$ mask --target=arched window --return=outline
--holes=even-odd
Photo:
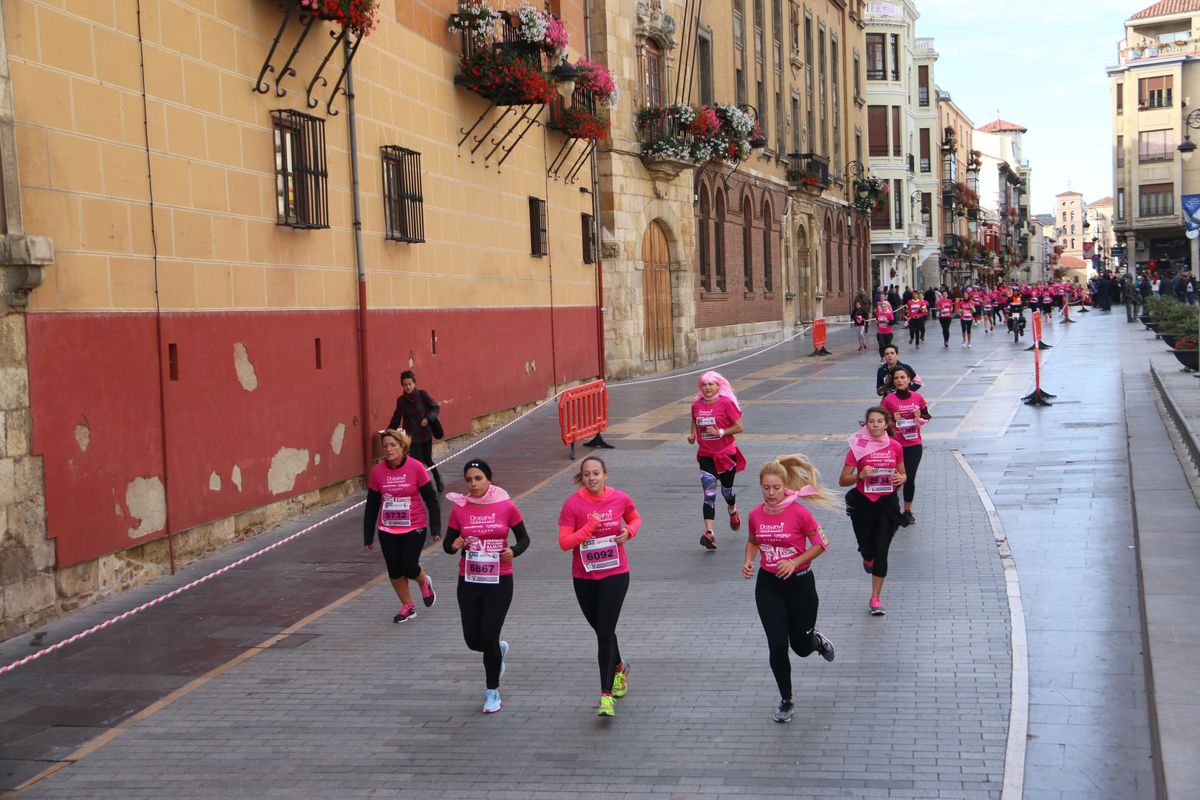
[[[771,206],[769,202],[764,202],[763,211],[763,233],[762,237],[763,247],[763,281],[764,293],[773,291],[772,234]]]
[[[645,105],[650,106],[661,106],[663,101],[662,85],[663,81],[663,50],[656,41],[646,38],[644,48],[644,61],[643,90]]]
[[[726,210],[724,192],[718,188],[715,192],[716,198],[716,217],[714,231],[714,267],[716,291],[721,292],[726,292],[726,281],[725,260],[726,256],[725,243],[725,232]]]
[[[697,234],[698,242],[699,272],[701,291],[712,292],[712,283],[711,260],[709,246],[710,208],[707,189],[701,185],[700,190],[699,226]]]
[[[845,284],[848,267],[847,258],[849,256],[845,233],[845,226],[839,218],[838,227],[838,251],[839,255],[838,276],[838,292],[844,294],[846,288]]]
[[[743,261],[744,287],[747,292],[752,292],[754,287],[753,274],[753,219],[752,202],[748,196],[743,201]]]
[[[826,215],[824,227],[824,271],[823,292],[827,297],[832,291],[832,239],[834,232],[832,220]]]

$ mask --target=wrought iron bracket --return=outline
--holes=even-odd
[[[492,145],[482,157],[486,165],[498,152],[501,156],[495,161],[498,171],[531,127],[538,122],[538,117],[545,106],[541,103],[514,104],[502,103],[493,98],[468,128],[459,128],[461,136],[458,145],[460,151],[469,140],[474,143],[469,147],[471,163],[475,163],[475,156],[485,143]],[[497,107],[503,109],[481,134],[474,133]],[[516,118],[507,128],[501,129],[501,125],[511,116]],[[497,138],[492,136],[496,130],[501,130]],[[513,136],[520,127],[520,132]]]
[[[547,170],[547,176],[557,180],[561,179],[568,184],[573,184],[577,182],[579,173],[587,159],[595,149],[596,141],[589,139],[580,139],[573,137],[566,137],[562,145]],[[572,160],[576,150],[576,142],[584,141],[585,146],[578,156]]]
[[[288,77],[296,77],[295,61],[318,17],[299,5],[299,0],[279,0],[278,4],[282,19],[253,87],[256,92],[266,95],[272,88],[268,75],[275,75],[274,91],[277,97],[284,97],[288,91],[281,86]],[[345,60],[325,102],[325,111],[328,116],[336,116],[339,112],[332,107],[339,93],[346,94],[343,87],[347,71],[364,37],[353,33],[350,29],[344,27],[339,31],[328,31],[332,42],[311,79],[306,83],[306,104],[309,109],[317,108],[321,103],[321,99],[314,95],[318,82],[323,90],[330,85],[329,78],[325,77],[324,73],[336,50],[345,43]],[[282,54],[280,46],[290,28],[300,28],[286,59],[278,68],[274,63],[277,53]]]

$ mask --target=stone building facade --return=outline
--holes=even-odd
[[[3,316],[0,320],[0,524],[1,635],[11,635],[51,616],[167,571],[301,511],[358,491],[374,445],[372,433],[388,422],[405,368],[440,401],[447,435],[467,434],[494,417],[602,372],[598,272],[592,250],[595,213],[590,169],[557,170],[548,157],[566,146],[575,159],[587,149],[550,126],[545,105],[484,96],[456,84],[463,41],[447,30],[454,0],[378,3],[378,24],[368,37],[275,0],[3,0],[0,140],[4,185]],[[572,62],[584,55],[587,28],[582,0],[552,2],[569,35]]]

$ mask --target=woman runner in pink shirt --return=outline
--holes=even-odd
[[[871,616],[883,616],[885,612],[881,603],[881,592],[888,570],[887,560],[891,542],[902,520],[896,489],[906,481],[902,446],[888,435],[895,432],[890,412],[880,406],[873,406],[867,410],[864,427],[849,438],[850,449],[839,477],[839,485],[851,487],[846,495],[846,504],[863,561],[864,570],[872,576],[872,592],[868,608]]]
[[[691,407],[691,427],[687,442],[698,445],[697,457],[703,493],[702,513],[705,529],[699,541],[706,549],[715,550],[717,546],[713,530],[717,489],[718,485],[727,505],[731,530],[738,531],[741,525],[733,485],[737,472],[744,470],[746,462],[733,437],[744,430],[740,406],[729,382],[717,372],[709,371],[701,376],[698,383],[699,392]]]
[[[797,498],[804,497],[815,503],[837,507],[828,491],[819,485],[819,471],[802,455],[787,455],[765,463],[760,470],[760,487],[765,501],[749,514],[749,535],[742,572],[746,580],[754,577],[754,560],[758,556],[760,563],[755,590],[756,605],[768,643],[769,662],[782,699],[772,717],[777,723],[791,722],[794,706],[789,649],[804,659],[816,650],[826,661],[834,661],[834,645],[815,627],[819,603],[811,563],[828,548],[828,539],[812,514]]]
[[[920,393],[912,390],[911,376],[906,368],[900,367],[893,372],[892,378],[895,391],[885,396],[879,404],[891,413],[902,448],[906,479],[903,490],[904,503],[901,524],[906,527],[916,522],[911,510],[915,494],[915,482],[923,452],[922,425],[931,418],[926,401]]]
[[[440,540],[440,508],[425,465],[408,455],[412,440],[404,430],[388,428],[380,433],[385,456],[371,471],[367,485],[368,489],[363,521],[365,550],[372,550],[374,537],[378,529],[380,547],[394,591],[403,605],[392,620],[397,623],[404,622],[417,615],[408,584],[411,579],[419,584],[425,607],[433,606],[436,599],[432,580],[419,564],[427,529],[435,542]]]
[[[469,649],[483,654],[486,683],[483,713],[493,713],[501,709],[499,682],[505,670],[504,660],[509,650],[508,643],[499,638],[513,595],[512,561],[528,548],[529,539],[521,514],[505,490],[491,483],[492,470],[484,460],[473,459],[464,466],[464,478],[469,488],[468,495],[450,493],[446,496],[455,506],[450,515],[443,547],[446,553],[460,553],[457,597],[461,615],[464,639]],[[510,530],[517,540],[511,546],[508,542]]]
[[[627,693],[629,664],[621,658],[615,631],[629,583],[629,568],[624,544],[636,536],[642,520],[628,495],[607,486],[607,471],[604,463],[599,457],[589,456],[582,461],[573,483],[581,487],[564,502],[559,518],[559,541],[561,549],[572,551],[572,574],[575,593],[582,612],[596,634],[601,693],[597,716],[611,717],[615,715],[614,697],[621,698]]]
[[[881,360],[883,359],[885,347],[893,342],[893,324],[895,320],[895,314],[890,302],[885,299],[881,298],[875,308],[875,315],[878,347]]]

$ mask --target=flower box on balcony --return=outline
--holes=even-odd
[[[377,0],[298,0],[301,8],[319,19],[335,22],[352,31],[359,36],[368,35],[377,24],[378,14]]]
[[[561,131],[569,137],[594,140],[608,138],[610,125],[608,110],[616,106],[618,98],[618,90],[611,75],[603,65],[582,58],[576,66],[580,74],[575,83],[575,90],[569,105],[557,95],[550,106],[550,116],[546,127]]]
[[[748,114],[733,106],[696,106],[673,104],[668,106],[648,106],[637,111],[634,122],[644,162],[665,161],[692,166],[712,160],[738,163],[749,156],[751,148],[750,137],[756,127],[754,121]]]
[[[562,23],[550,13],[525,5],[510,13],[499,11],[481,3],[462,7],[449,17],[449,30],[460,34],[461,47],[460,72],[455,78],[455,83],[501,105],[548,103],[556,95],[548,68],[559,63],[569,41]]]
[[[789,153],[790,164],[786,176],[792,188],[819,194],[830,187],[830,183],[827,159],[814,153]]]

